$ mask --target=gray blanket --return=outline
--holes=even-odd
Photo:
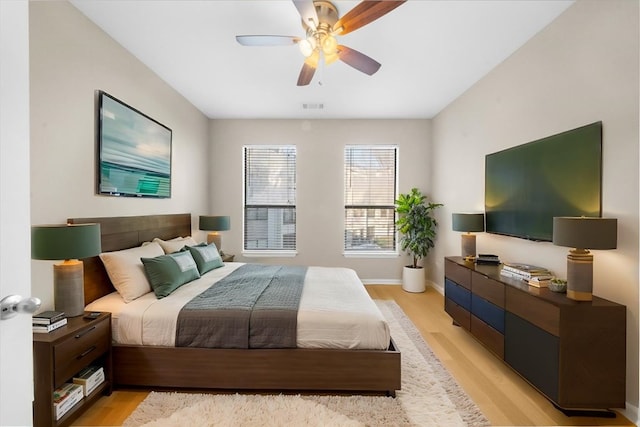
[[[183,307],[178,317],[176,335],[176,345],[182,347],[231,348],[295,348],[297,337],[297,313],[307,268],[295,266],[278,266],[255,264],[245,264],[194,298]]]

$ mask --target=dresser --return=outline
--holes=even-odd
[[[562,410],[598,410],[625,407],[626,354],[626,307],[622,305],[594,296],[592,301],[573,301],[564,294],[553,292],[546,288],[533,287],[521,280],[500,276],[501,266],[475,264],[460,257],[445,257],[445,310],[452,318],[455,324],[465,329],[487,348],[506,363]]]

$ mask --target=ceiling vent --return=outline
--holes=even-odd
[[[302,105],[304,110],[320,110],[324,109],[324,104],[322,103],[303,103]]]

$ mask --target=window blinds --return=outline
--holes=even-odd
[[[244,197],[244,250],[295,250],[296,246],[296,146],[246,146],[244,150],[245,193]]]
[[[344,247],[345,251],[362,251],[387,252],[396,250],[395,231],[395,209],[397,170],[397,146],[382,146],[350,145],[345,147],[345,222]]]

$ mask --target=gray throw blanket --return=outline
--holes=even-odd
[[[184,306],[178,316],[176,335],[176,346],[183,347],[227,348],[295,348],[297,339],[297,313],[307,267],[252,264],[245,264],[194,298]]]

